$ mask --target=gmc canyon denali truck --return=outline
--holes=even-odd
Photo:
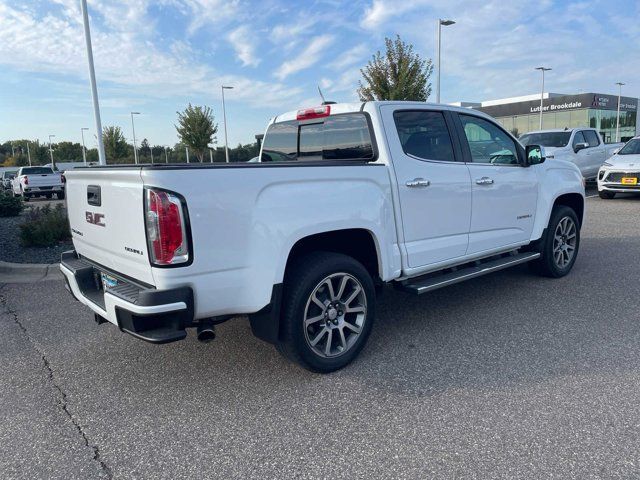
[[[353,104],[331,104],[284,114],[272,119],[266,132],[259,162],[242,164],[139,165],[80,168],[67,173],[68,209],[75,250],[62,255],[61,269],[73,296],[94,311],[97,323],[106,321],[143,340],[160,343],[185,339],[187,327],[197,327],[199,339],[212,339],[213,325],[236,315],[247,313],[254,335],[273,344],[288,358],[313,371],[331,372],[353,361],[366,343],[374,322],[377,293],[385,282],[412,294],[422,294],[454,283],[527,262],[536,273],[559,278],[570,272],[577,256],[584,213],[584,184],[578,167],[566,161],[545,162],[543,147],[531,145],[526,148],[487,115],[463,108],[408,102],[368,102]]]

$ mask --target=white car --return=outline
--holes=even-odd
[[[385,283],[415,295],[520,264],[530,263],[536,271],[552,278],[568,275],[577,257],[584,214],[584,187],[579,169],[568,161],[545,162],[543,148],[531,144],[526,149],[488,115],[463,108],[417,102],[369,102],[328,105],[281,114],[269,123],[258,163],[111,166],[75,169],[67,174],[68,211],[75,250],[62,255],[61,270],[74,297],[94,312],[98,323],[106,321],[143,340],[159,343],[185,339],[189,327],[197,327],[199,339],[211,340],[214,324],[242,314],[248,315],[254,335],[273,344],[288,358],[313,371],[329,372],[349,364],[363,348],[374,323],[377,291]],[[519,285],[504,285],[518,295]]]
[[[611,199],[615,197],[616,193],[640,193],[640,135],[630,140],[619,150],[603,164],[599,171],[597,180],[599,196],[604,199]]]
[[[615,150],[623,146],[623,143],[611,144],[604,144],[602,138],[597,130],[593,128],[575,128],[571,129],[542,130],[527,133],[521,136],[520,140],[523,145],[534,144],[544,146],[547,159],[552,160],[560,159],[569,161],[577,165],[586,181],[595,179],[599,168],[607,158],[611,156]]]

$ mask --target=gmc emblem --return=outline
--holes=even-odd
[[[85,212],[86,220],[88,223],[103,227],[106,225],[103,221],[104,217],[104,214],[95,213],[87,211]]]

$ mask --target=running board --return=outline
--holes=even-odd
[[[508,256],[486,261],[480,261],[465,267],[462,266],[448,273],[430,274],[427,278],[423,277],[419,277],[407,280],[399,286],[401,290],[418,295],[464,281],[468,280],[538,259],[542,255],[537,252],[526,252]]]

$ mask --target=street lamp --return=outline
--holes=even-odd
[[[28,158],[29,166],[32,166],[31,156],[30,153],[29,142],[26,142],[27,151],[28,155]]]
[[[168,163],[168,159],[167,146],[164,146],[165,156],[165,157],[166,162],[164,163]]]
[[[222,93],[223,115],[224,124],[225,136],[225,150],[226,162],[229,163],[229,153],[228,148],[227,133],[226,112],[225,105],[224,90],[227,89],[232,89],[235,87],[231,86],[226,86],[222,85],[221,87]]]
[[[451,20],[446,20],[440,19],[438,20],[437,41],[437,75],[436,98],[436,103],[440,103],[440,88],[441,80],[440,82],[441,72],[441,32],[442,26],[449,26],[455,24],[455,21]]]
[[[535,70],[540,70],[542,74],[542,82],[541,93],[540,106],[539,125],[539,129],[542,130],[543,112],[544,87],[544,85],[545,71],[549,71],[553,69],[542,66],[539,66],[541,67],[536,67]]]
[[[98,95],[96,82],[92,48],[88,13],[86,0],[81,0],[81,7],[83,18],[84,30],[90,81],[96,130],[98,134],[97,141],[99,160],[99,165],[106,165],[106,158],[102,135],[102,129],[100,115]]]
[[[132,129],[133,133],[134,153],[134,158],[135,164],[138,164],[137,148],[136,141],[135,132],[134,119],[133,115],[138,115],[141,113],[139,112],[130,112],[131,113]]]
[[[52,170],[55,170],[55,165],[53,155],[51,139],[53,137],[55,137],[55,135],[49,135],[49,147],[50,155],[52,166]]]
[[[616,142],[620,142],[620,134],[619,130],[620,122],[620,113],[621,93],[621,89],[624,84],[625,86],[625,83],[621,82],[616,82],[616,83],[619,87],[618,103],[617,108],[617,112],[616,133]]]
[[[82,127],[81,130],[82,141],[83,153],[83,160],[85,167],[87,164],[86,153],[86,149],[85,145],[84,136],[83,134],[85,130],[90,130],[86,127]]]

